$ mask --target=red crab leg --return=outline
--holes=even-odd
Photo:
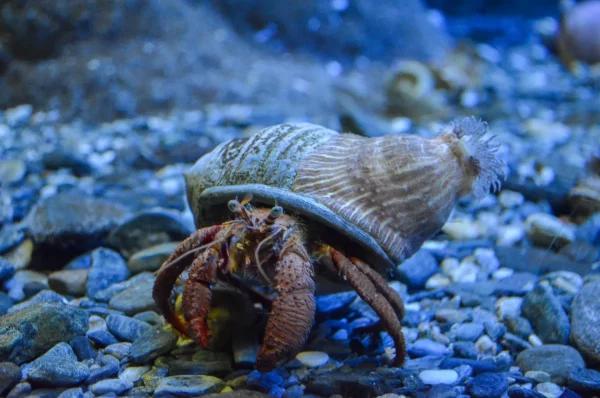
[[[401,366],[405,363],[406,352],[404,336],[401,329],[401,320],[404,314],[404,307],[398,294],[390,288],[385,279],[377,274],[366,264],[358,260],[352,261],[338,251],[327,245],[321,245],[319,252],[325,255],[324,260],[330,260],[345,278],[354,288],[358,294],[366,303],[370,305],[384,323],[388,332],[394,341],[395,346],[397,351],[395,361],[396,366]]]
[[[312,265],[301,240],[299,234],[294,233],[289,238],[280,253],[275,272],[275,290],[279,295],[273,302],[266,328],[263,344],[256,360],[256,369],[262,372],[272,370],[280,361],[295,355],[304,344],[310,332],[314,321],[316,306],[314,295],[315,288]]]
[[[210,331],[207,321],[207,317],[211,308],[212,294],[211,287],[215,282],[217,278],[218,263],[219,259],[219,248],[214,246],[209,248],[196,258],[189,269],[189,277],[184,286],[182,305],[185,318],[188,323],[188,331],[190,336],[194,339],[205,349],[209,349]]]
[[[156,277],[153,289],[153,298],[159,310],[163,315],[167,321],[183,334],[187,334],[186,327],[174,313],[171,303],[171,293],[174,285],[177,279],[189,263],[190,251],[213,241],[218,233],[224,230],[225,226],[221,225],[217,225],[200,229],[196,231],[182,242],[180,244],[164,263],[156,273]]]

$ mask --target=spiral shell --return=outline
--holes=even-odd
[[[251,193],[261,203],[271,204],[276,202],[306,218],[311,218],[353,240],[388,266],[399,263],[411,255],[446,222],[458,198],[470,193],[479,198],[492,187],[497,188],[505,166],[495,155],[496,147],[483,138],[487,125],[472,118],[447,125],[438,137],[429,139],[414,135],[393,135],[370,138],[334,131],[312,124],[288,124],[272,126],[245,140],[234,140],[222,144],[201,158],[186,175],[189,202],[199,227],[217,222],[225,216],[220,209],[231,196]]]
[[[564,13],[557,39],[557,44],[558,52],[562,62],[571,69],[574,69],[574,61],[580,61],[591,65],[600,64],[600,1],[592,0],[575,4]]]

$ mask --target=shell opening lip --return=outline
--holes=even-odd
[[[205,212],[211,212],[214,206],[223,206],[225,197],[242,196],[249,193],[253,194],[253,201],[271,206],[281,206],[287,213],[297,213],[302,216],[317,221],[322,224],[358,243],[368,252],[369,252],[379,260],[370,264],[381,273],[395,267],[395,263],[379,245],[374,238],[351,223],[344,219],[322,204],[283,189],[271,187],[260,184],[245,184],[247,185],[223,186],[207,188],[197,198],[198,202],[191,206],[197,206],[200,202],[205,204]],[[205,226],[197,218],[196,223],[198,227]],[[203,212],[199,211],[195,213],[201,216]]]

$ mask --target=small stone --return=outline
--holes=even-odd
[[[327,363],[329,359],[328,353],[323,352],[315,351],[308,351],[297,354],[296,359],[304,366],[312,368],[321,366]]]
[[[405,284],[410,288],[416,289],[423,288],[430,277],[437,273],[439,269],[437,261],[433,255],[428,250],[422,249],[418,251],[411,257],[400,264],[396,269],[398,280]]]
[[[67,300],[63,297],[56,293],[50,290],[42,290],[30,299],[26,301],[22,302],[11,307],[8,311],[8,313],[13,313],[21,310],[36,304],[43,303],[54,303],[67,304]]]
[[[458,374],[456,371],[447,369],[448,370],[441,369],[436,370],[425,370],[420,372],[419,375],[420,378],[423,383],[428,385],[447,384],[452,384],[458,380]]]
[[[570,346],[549,344],[539,347],[530,348],[520,353],[516,359],[516,363],[521,369],[523,373],[535,370],[543,371],[551,375],[551,381],[560,385],[565,385],[570,372],[573,370],[585,368],[585,364],[579,352]]]
[[[134,385],[131,381],[123,380],[117,378],[115,379],[110,379],[102,380],[90,386],[91,391],[96,395],[103,395],[112,393],[118,395],[120,395],[132,389]]]
[[[474,256],[477,263],[485,274],[490,274],[496,271],[500,266],[499,262],[497,258],[493,249],[487,248],[477,248],[474,252]]]
[[[50,303],[43,303],[34,305],[14,313],[0,317],[0,331],[8,331],[8,333],[0,333],[0,361],[8,360],[17,364],[22,364],[32,360],[62,341],[68,341],[74,337],[85,334],[88,328],[88,316],[85,311],[69,305]]]
[[[334,314],[348,310],[349,305],[357,299],[357,293],[353,291],[352,291],[338,293],[325,295],[321,295],[316,298],[317,306],[317,312],[320,314],[326,314],[330,315]]]
[[[11,300],[9,296],[2,292],[0,292],[0,316],[7,314],[9,310],[13,305],[13,301]]]
[[[15,267],[8,261],[2,257],[0,257],[0,283],[1,285],[4,281],[8,280],[13,277],[16,271]]]
[[[584,356],[588,357],[596,361],[600,361],[600,328],[597,326],[600,325],[600,288],[600,280],[588,283],[584,285],[571,304],[571,316],[572,328],[571,339],[574,344]]]
[[[148,329],[138,338],[134,342],[131,346],[129,352],[129,359],[136,364],[145,364],[160,356],[168,353],[175,348],[178,340],[178,336],[170,330],[164,329],[164,327],[160,325]]]
[[[507,390],[507,394],[509,398],[546,398],[544,395],[535,391],[517,386],[512,386]]]
[[[437,356],[441,356],[449,354],[450,350],[443,344],[434,341],[429,339],[419,339],[412,344],[409,349],[412,355],[419,357],[428,356],[428,355]]]
[[[92,367],[88,379],[86,380],[87,384],[93,384],[99,381],[104,379],[113,378],[117,376],[119,372],[119,361],[116,357],[106,354],[102,359],[102,367]]]
[[[26,297],[24,290],[25,285],[31,282],[39,282],[43,283],[47,285],[47,278],[45,275],[35,271],[25,270],[21,270],[16,272],[14,276],[6,282],[4,286],[7,291],[8,289],[8,294],[11,299],[16,302],[19,302],[25,299]]]
[[[77,336],[70,341],[69,344],[71,346],[79,361],[83,361],[87,359],[95,358],[96,353],[95,352],[86,336]]]
[[[60,398],[84,398],[83,389],[81,388],[72,388],[70,389],[65,390],[57,397]]]
[[[116,343],[108,346],[104,349],[104,353],[107,355],[111,355],[115,357],[120,360],[121,360],[127,357],[129,353],[131,345],[131,343]]]
[[[540,383],[549,382],[550,380],[550,375],[547,373],[543,371],[529,371],[524,374],[524,378],[525,377],[531,380],[535,383]]]
[[[18,183],[22,181],[25,176],[27,170],[26,165],[22,160],[16,159],[10,160],[4,160],[0,161],[0,185],[5,187],[9,185]]]
[[[471,380],[466,388],[473,398],[500,398],[508,388],[509,384],[507,379],[503,375],[495,373],[482,373]]]
[[[575,233],[573,229],[565,224],[559,219],[556,217],[546,213],[536,213],[526,218],[525,227],[528,238],[532,241],[533,244],[544,248],[552,246],[560,247],[572,242],[575,240]]]
[[[571,330],[569,319],[558,299],[553,294],[551,287],[544,284],[538,284],[535,288],[526,295],[521,307],[522,315],[530,321],[536,334],[546,343],[567,344]]]
[[[130,316],[141,312],[158,310],[152,295],[155,277],[149,273],[148,275],[133,285],[112,297],[109,302],[109,306]]]
[[[86,291],[89,298],[95,299],[97,293],[115,283],[121,282],[125,280],[129,277],[129,271],[123,258],[117,253],[109,249],[103,248],[98,248],[91,253],[91,263],[86,284]]]
[[[523,339],[528,339],[531,334],[532,334],[533,330],[531,325],[529,321],[522,317],[507,317],[503,320],[507,326],[508,330],[512,333]]]
[[[472,359],[477,359],[478,355],[474,342],[464,341],[459,341],[452,344],[453,351],[455,356],[459,358]]]
[[[48,278],[48,283],[51,289],[59,293],[79,297],[85,295],[86,291],[86,283],[88,275],[88,269],[80,269],[78,270],[62,270],[50,274]]]
[[[32,388],[30,384],[26,382],[23,382],[18,384],[11,390],[7,396],[7,398],[18,398],[22,397],[29,396],[30,392],[31,392]]]
[[[466,323],[459,325],[453,331],[457,341],[470,341],[472,342],[478,339],[483,334],[484,330],[484,326],[478,323],[470,323]]]
[[[158,270],[163,263],[171,254],[179,244],[179,242],[167,242],[147,248],[134,254],[134,255],[130,257],[127,263],[129,269],[132,274],[149,271],[152,272]]]
[[[161,379],[156,388],[154,395],[155,398],[170,397],[190,397],[202,395],[212,392],[217,392],[221,390],[223,386],[223,381],[217,377],[209,376],[187,375],[181,376],[172,376]]]
[[[544,395],[545,397],[550,398],[559,398],[562,394],[562,388],[557,385],[557,384],[549,382],[544,382],[546,383],[539,383],[539,384],[535,386],[535,391],[536,391]]]
[[[21,379],[21,370],[18,366],[13,363],[9,362],[0,362],[0,396],[5,396],[7,392],[11,390],[14,386],[18,384]]]
[[[466,260],[462,260],[456,269],[452,270],[452,271],[449,275],[451,280],[455,283],[472,283],[476,281],[480,272],[480,270],[478,266],[470,261]]]
[[[502,267],[492,273],[492,278],[496,280],[500,280],[511,276],[514,274],[514,270],[513,270],[509,268]]]
[[[65,343],[59,343],[45,354],[34,361],[27,369],[27,378],[30,382],[47,386],[60,387],[69,387],[77,385],[84,381],[89,376],[90,372],[87,366],[78,362],[76,357],[69,345]]]
[[[462,323],[468,319],[468,316],[464,312],[459,310],[446,308],[438,309],[435,314],[435,318],[438,322],[443,323],[457,324]]]
[[[138,383],[142,378],[142,376],[150,370],[150,366],[130,366],[123,370],[119,375],[119,379],[130,382],[134,384]]]
[[[442,228],[442,230],[450,239],[460,241],[474,240],[480,237],[480,232],[477,226],[471,219],[467,218],[460,218],[458,217],[446,223]]]
[[[518,225],[506,225],[498,227],[497,236],[496,245],[510,247],[514,246],[525,237],[525,230],[522,226]]]
[[[151,326],[144,322],[136,320],[132,318],[120,315],[112,315],[112,314],[107,317],[106,321],[108,329],[111,333],[121,340],[130,342],[134,342],[136,340],[145,332],[151,328]]]
[[[8,109],[4,112],[4,117],[8,125],[12,128],[17,128],[22,127],[28,124],[33,113],[33,106],[29,104],[24,104]]]
[[[523,299],[519,297],[502,297],[496,301],[495,306],[498,317],[502,320],[507,317],[518,318],[521,314],[521,307]]]
[[[101,347],[105,347],[118,342],[116,338],[112,334],[106,330],[92,330],[87,333],[87,337],[97,345]]]
[[[519,206],[524,203],[524,197],[521,193],[509,190],[502,190],[499,195],[498,199],[501,206],[505,208],[514,208]]]
[[[585,396],[600,395],[600,372],[592,369],[575,369],[569,375],[567,385],[572,390]]]
[[[497,350],[497,344],[492,341],[489,336],[485,335],[482,335],[475,343],[476,348],[479,353],[489,355],[495,355]]]
[[[429,290],[447,286],[451,283],[449,278],[439,273],[437,273],[429,278],[425,284],[425,288]]]

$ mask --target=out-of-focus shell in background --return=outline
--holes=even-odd
[[[600,64],[600,1],[593,0],[576,4],[565,11],[557,37],[557,47],[558,53],[562,61],[569,69],[573,69],[576,61],[578,61],[592,65]]]

